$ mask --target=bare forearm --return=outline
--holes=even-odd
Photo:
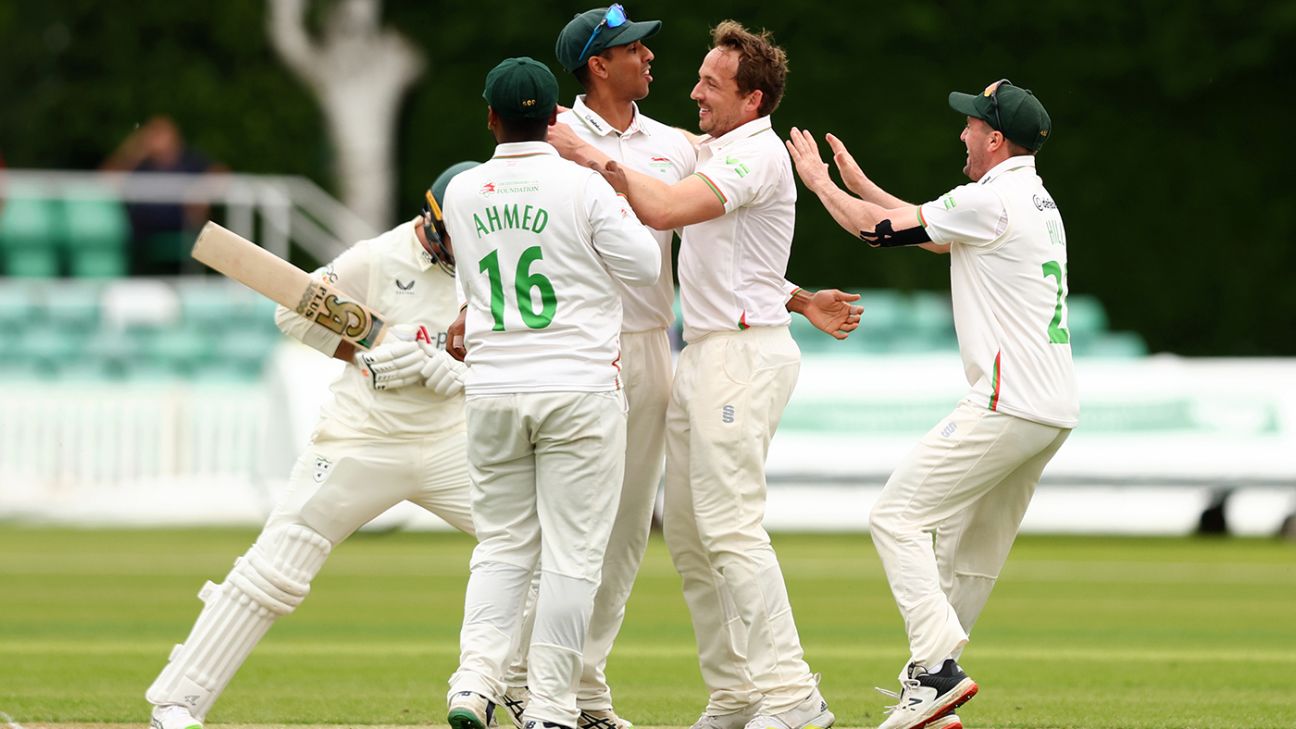
[[[874,230],[885,212],[885,208],[871,202],[854,197],[834,184],[822,186],[815,191],[821,202],[839,225],[857,238],[862,230]]]
[[[645,174],[624,167],[628,188],[625,193],[635,213],[643,224],[657,230],[668,230],[679,227],[670,215],[671,209],[669,184]]]
[[[912,204],[898,198],[884,190],[870,180],[865,180],[857,185],[858,189],[853,190],[864,200],[875,205],[888,209],[911,206]]]

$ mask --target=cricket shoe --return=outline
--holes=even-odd
[[[756,716],[758,705],[754,705],[734,713],[722,714],[710,714],[704,713],[689,729],[743,729]]]
[[[153,707],[150,722],[151,729],[202,729],[203,725],[199,720],[195,719],[187,708],[181,705],[162,705]]]
[[[950,713],[933,720],[929,723],[925,729],[963,729],[963,724],[956,714]]]
[[[516,729],[524,729],[523,715],[530,699],[529,687],[524,686],[509,686],[505,690],[502,698],[502,702],[509,714]]]
[[[495,725],[494,718],[495,704],[484,696],[471,691],[464,691],[454,694],[450,699],[447,720],[452,729],[486,729]]]
[[[897,693],[878,688],[880,692],[897,699],[897,704],[887,709],[889,715],[877,729],[920,729],[931,726],[935,720],[941,719],[972,698],[978,692],[978,686],[958,665],[953,659],[947,659],[938,672],[930,673],[921,665],[909,664],[902,675],[901,691]]]
[[[634,729],[633,723],[618,716],[612,708],[604,709],[581,709],[578,720],[578,729]]]
[[[817,688],[808,697],[795,707],[779,714],[758,714],[745,725],[745,729],[827,729],[835,723],[835,717]]]

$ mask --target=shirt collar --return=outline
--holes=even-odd
[[[576,117],[581,120],[590,131],[599,136],[607,136],[611,135],[628,136],[637,133],[648,134],[648,130],[640,125],[641,118],[636,103],[632,102],[633,113],[631,122],[624,132],[619,132],[596,112],[586,105],[585,101],[586,95],[582,94],[576,97],[571,110]]]
[[[1018,155],[1009,158],[996,165],[986,172],[978,182],[980,184],[987,184],[1002,175],[1018,169],[1027,169],[1034,174],[1036,167],[1036,161],[1034,155]]]
[[[546,142],[533,141],[531,142],[499,143],[497,146],[492,159],[525,157],[539,155],[545,155],[558,156],[558,152],[553,146]]]
[[[411,255],[420,271],[426,271],[436,264],[431,254],[424,247],[417,235],[417,229],[423,225],[422,216],[416,216],[407,228],[409,235],[409,243],[411,250]]]
[[[742,125],[717,138],[706,134],[699,139],[699,146],[707,146],[717,149],[725,147],[739,140],[751,137],[773,128],[770,115],[764,115]]]

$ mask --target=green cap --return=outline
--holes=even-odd
[[[555,110],[558,92],[557,80],[547,66],[529,57],[508,58],[489,72],[486,78],[483,97],[498,116],[511,119],[516,118],[535,119],[549,117]]]
[[[1032,151],[1038,151],[1051,134],[1051,119],[1042,104],[1029,89],[1012,85],[1008,80],[1004,79],[988,86],[981,94],[970,94],[955,92],[949,93],[949,104],[952,109],[965,115],[981,119],[1000,132],[1008,139]]]
[[[661,29],[661,21],[655,20],[635,22],[628,19],[616,27],[610,27],[603,22],[609,11],[609,7],[600,7],[578,14],[562,29],[557,40],[555,50],[559,62],[570,73],[583,66],[589,58],[615,46],[626,45],[656,34]],[[623,15],[625,9],[619,9]]]
[[[480,165],[477,161],[463,161],[450,166],[440,173],[428,189],[428,191],[439,207],[444,206],[444,196],[451,179],[460,173]]]

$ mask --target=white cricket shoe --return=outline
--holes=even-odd
[[[620,717],[615,712],[611,707],[606,709],[581,709],[577,725],[578,729],[634,729],[633,723]]]
[[[502,701],[510,716],[516,729],[526,729],[522,718],[530,699],[530,694],[528,686],[510,686],[505,689]]]
[[[931,726],[934,720],[940,719],[971,699],[978,692],[978,686],[958,665],[953,659],[947,659],[938,672],[928,672],[925,667],[910,663],[902,673],[901,692],[897,693],[878,688],[880,692],[897,699],[897,704],[887,709],[889,715],[877,729],[919,729]]]
[[[486,729],[494,725],[494,703],[486,697],[476,693],[467,691],[455,693],[450,699],[447,720],[452,729]]]
[[[745,725],[745,729],[827,729],[835,723],[835,715],[831,712],[819,691],[815,689],[809,696],[794,708],[778,714],[760,714],[754,717]]]
[[[202,729],[202,723],[193,717],[189,710],[183,705],[162,705],[154,707],[151,714],[150,725],[153,729]]]
[[[704,713],[689,729],[743,729],[756,715],[758,706],[754,705],[737,712],[726,714],[710,714]]]

